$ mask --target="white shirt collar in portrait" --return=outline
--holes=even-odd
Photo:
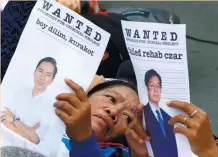
[[[162,119],[163,119],[163,117],[159,106],[159,104],[157,109],[149,100],[149,104],[151,108],[151,109],[157,120],[158,120],[158,116],[156,110],[158,110]]]
[[[20,121],[26,125],[30,127],[32,127],[38,123],[40,123],[40,127],[36,131],[41,141],[42,139],[43,141],[44,136],[49,128],[50,128],[52,121],[52,119],[54,119],[55,114],[53,106],[53,99],[50,95],[48,89],[44,92],[42,93],[38,96],[33,97],[32,92],[32,88],[25,88],[25,87],[21,89],[14,93],[14,96],[11,102],[7,107],[17,116],[20,117]]]

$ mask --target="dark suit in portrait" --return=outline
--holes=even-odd
[[[146,125],[146,129],[149,134],[151,137],[150,143],[153,151],[154,157],[178,157],[178,153],[176,141],[174,131],[173,133],[174,126],[168,124],[168,122],[171,118],[167,113],[160,108],[160,111],[163,118],[163,125],[165,132],[164,134],[163,131],[161,128],[161,126],[154,114],[149,103],[145,106],[144,111],[145,121]]]

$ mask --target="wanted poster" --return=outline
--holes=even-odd
[[[149,151],[149,155],[153,157],[191,157],[192,155],[190,147],[187,139],[184,135],[174,133],[173,129],[181,124],[172,125],[168,124],[169,120],[180,113],[185,114],[175,109],[169,108],[166,103],[172,100],[177,100],[189,102],[190,100],[189,80],[188,73],[186,42],[186,28],[184,24],[178,25],[151,23],[122,21],[123,32],[126,44],[134,69],[136,76],[138,89],[141,103],[145,105],[143,113],[143,117],[144,127],[151,137],[150,141],[146,143]]]
[[[47,156],[56,156],[60,146],[62,137],[65,131],[65,127],[61,120],[57,117],[54,111],[53,104],[57,95],[61,93],[69,93],[73,91],[65,84],[64,79],[69,78],[81,86],[85,90],[87,90],[96,72],[106,48],[110,35],[102,29],[98,27],[78,14],[55,1],[39,0],[36,4],[32,11],[18,44],[16,51],[12,59],[2,83],[2,110],[1,122],[3,146],[19,146],[37,151]]]

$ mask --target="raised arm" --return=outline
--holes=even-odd
[[[150,138],[145,130],[144,131],[142,120],[142,115],[144,107],[142,104],[139,104],[138,106],[134,108],[135,113],[134,111],[136,117],[134,121],[131,122],[127,129],[125,134],[128,144],[131,153],[130,156],[133,157],[149,157],[148,151],[146,146],[145,141],[149,141],[150,139]]]
[[[91,136],[87,139],[82,141],[79,141],[71,140],[70,143],[71,148],[70,153],[70,157],[78,157],[76,156],[83,157],[89,157],[91,155],[97,157],[103,157],[103,153],[102,155],[100,149],[99,145],[98,145],[94,135],[94,131]]]
[[[187,117],[183,115],[178,115],[172,118],[169,122],[169,124],[173,125],[176,123],[181,123],[187,126],[188,127],[183,127],[181,126],[174,128],[174,132],[177,133],[185,135],[188,139],[193,153],[200,157],[218,157],[218,149],[216,145],[216,143],[213,137],[212,131],[207,113],[205,112],[201,109],[194,105],[190,103],[178,101],[171,101],[168,105],[169,107],[173,107],[177,108],[186,112],[189,116]]]
[[[87,95],[83,89],[71,80],[67,79],[66,81],[65,79],[66,84],[74,91],[75,91],[75,95],[70,93],[65,93],[59,94],[56,98],[57,100],[54,105],[56,108],[55,112],[65,124],[67,134],[70,139],[70,147],[71,145],[70,153],[70,157],[89,157],[90,155],[96,157],[101,157],[101,153],[100,148],[97,143],[96,139],[92,130],[91,121],[91,107],[88,101]]]

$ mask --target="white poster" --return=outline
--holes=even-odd
[[[187,61],[186,40],[186,28],[184,24],[177,25],[136,22],[122,21],[123,32],[128,51],[130,55],[136,75],[139,94],[141,103],[145,105],[143,115],[144,127],[151,137],[150,142],[146,142],[149,149],[150,156],[155,157],[191,157],[192,155],[190,147],[187,138],[180,134],[175,134],[173,131],[174,127],[182,124],[178,124],[173,126],[168,124],[168,121],[174,116],[182,112],[168,107],[166,102],[173,100],[190,101],[189,81]]]
[[[56,156],[60,146],[62,137],[65,131],[64,123],[55,115],[53,104],[57,95],[61,93],[69,93],[73,91],[65,84],[64,79],[69,78],[78,84],[86,91],[96,72],[106,48],[110,35],[102,29],[98,27],[78,14],[58,3],[53,1],[39,0],[36,4],[32,11],[18,44],[16,51],[12,59],[2,83],[2,108],[1,116],[2,124],[1,124],[3,135],[3,146],[16,146],[23,147],[34,150],[49,156]]]

